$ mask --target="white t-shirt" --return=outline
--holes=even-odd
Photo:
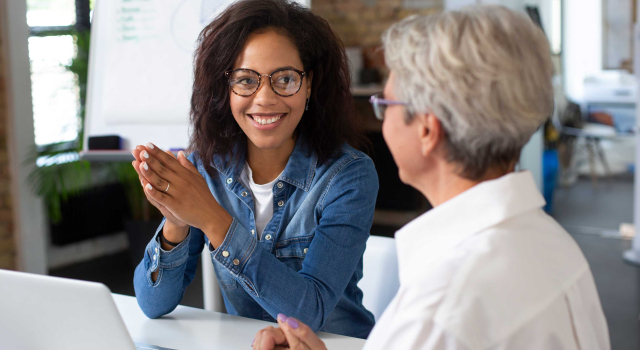
[[[260,185],[255,183],[253,179],[252,171],[248,164],[246,164],[241,174],[241,178],[245,184],[247,184],[253,196],[255,208],[255,219],[257,235],[259,240],[264,229],[273,216],[273,187],[280,175],[270,182],[269,183]]]

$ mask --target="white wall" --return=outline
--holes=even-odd
[[[523,11],[527,5],[538,6],[542,22],[543,27],[548,36],[550,35],[552,26],[552,0],[445,0],[445,9],[449,10],[452,9],[456,9],[464,6],[476,4],[496,4],[505,6],[514,10]]]
[[[46,244],[47,240],[45,224],[45,218],[41,200],[34,195],[27,181],[27,176],[36,163],[29,164],[24,161],[30,155],[29,151],[35,148],[28,46],[29,29],[26,22],[26,1],[8,0],[0,0],[0,23],[3,27],[4,36],[3,41],[4,54],[7,60],[7,75],[6,86],[8,93],[8,140],[10,171],[12,179],[12,194],[15,238],[17,243],[17,266],[19,270],[29,272],[43,274],[47,274],[46,251]]]
[[[602,0],[564,0],[563,15],[563,53],[564,81],[565,91],[568,98],[578,103],[583,103],[584,91],[583,82],[585,77],[601,74],[602,70]]]

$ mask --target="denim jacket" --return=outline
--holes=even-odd
[[[205,178],[214,197],[234,218],[222,244],[215,251],[200,228],[191,227],[186,239],[170,251],[163,251],[157,237],[164,224],[164,219],[148,246],[143,259],[135,270],[134,283],[137,300],[143,312],[150,318],[156,318],[171,312],[180,302],[185,288],[193,280],[203,247],[207,245],[220,284],[227,312],[231,314],[275,322],[276,315],[280,313],[297,318],[308,325],[315,331],[323,331],[366,339],[374,324],[374,317],[362,304],[362,292],[357,285],[363,274],[363,255],[372,223],[378,188],[377,174],[372,159],[345,144],[340,154],[319,165],[316,154],[307,152],[306,143],[299,138],[286,166],[273,188],[274,213],[259,239],[256,234],[254,203],[248,185],[241,182],[240,177],[245,161],[243,157],[229,165],[217,158],[211,163],[219,176],[209,177],[200,159],[192,154],[189,158]],[[151,273],[160,270],[155,284],[151,278]]]

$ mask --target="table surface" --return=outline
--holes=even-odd
[[[143,314],[134,297],[113,294],[113,298],[131,336],[134,342],[159,346],[167,348],[196,350],[201,349],[213,350],[220,349],[249,349],[257,331],[268,326],[274,326],[274,323],[183,306],[179,306],[171,313],[158,319],[149,319]],[[363,349],[365,340],[320,332],[317,335],[324,341],[328,349]]]

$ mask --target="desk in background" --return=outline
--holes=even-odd
[[[257,331],[268,326],[277,326],[274,323],[198,309],[179,305],[175,310],[168,315],[158,319],[149,319],[143,314],[134,297],[113,294],[113,298],[129,332],[134,342],[159,346],[174,349],[202,350],[223,349],[249,349]],[[328,349],[363,349],[365,340],[361,339],[320,332],[317,335],[324,341]]]

